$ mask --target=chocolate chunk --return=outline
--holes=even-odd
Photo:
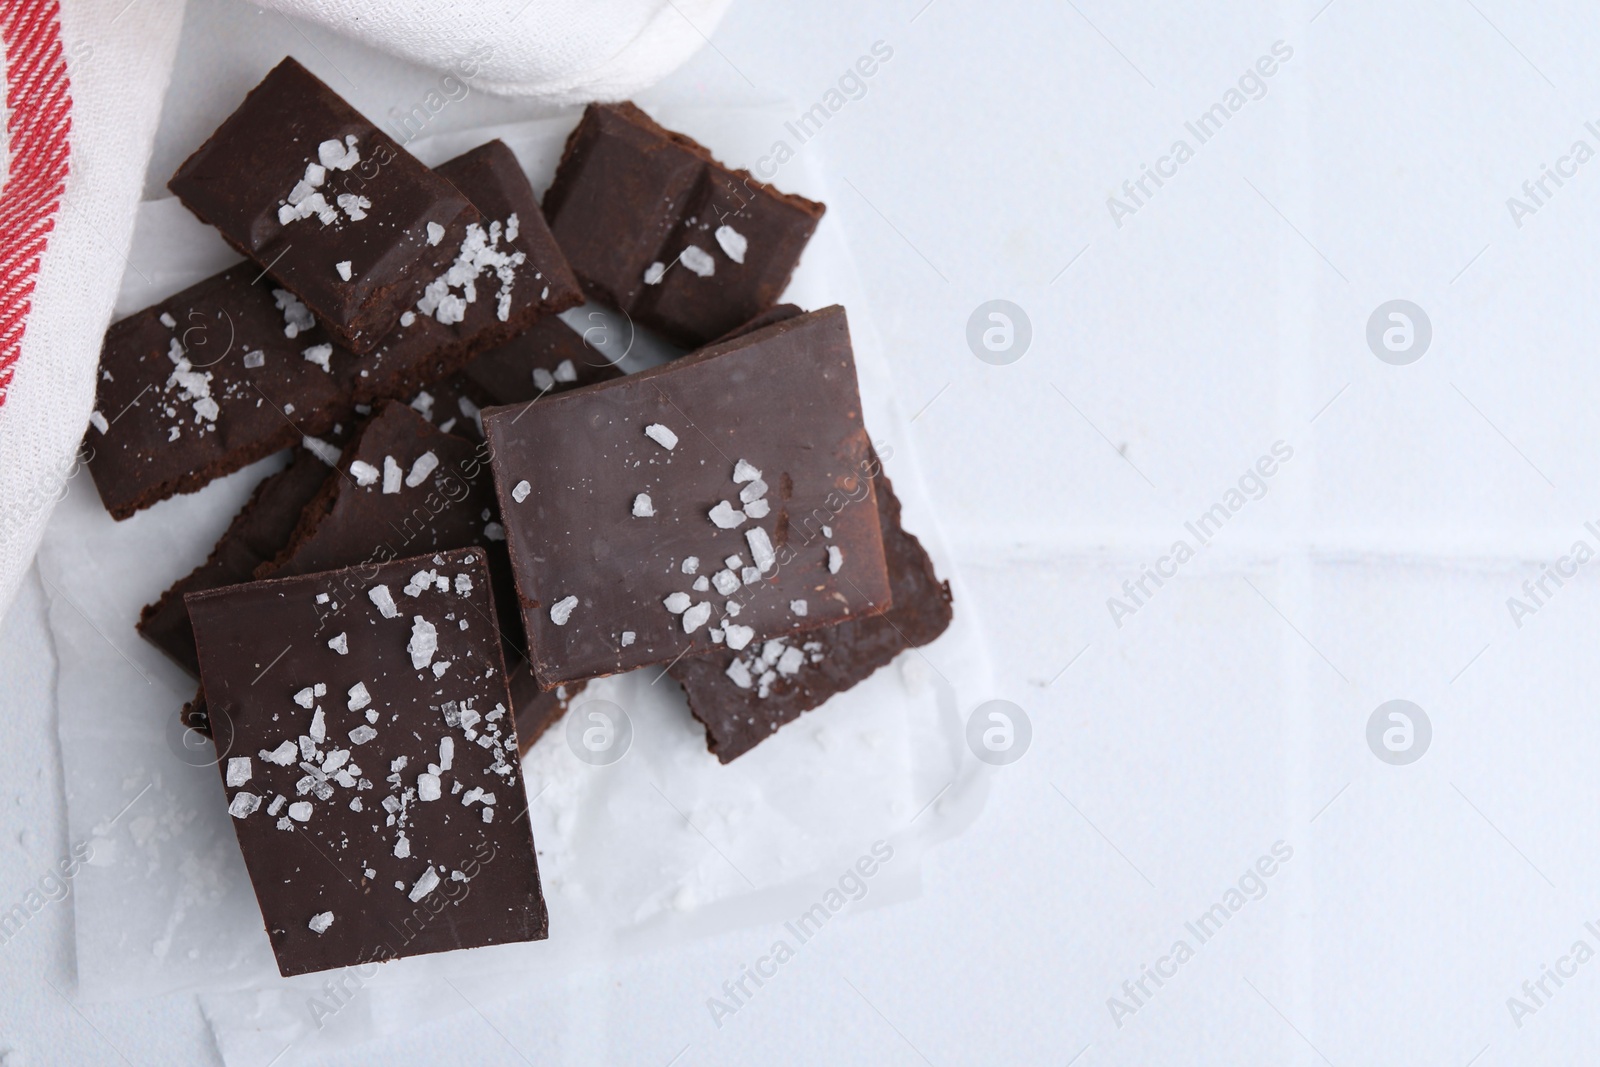
[[[479,221],[476,209],[452,184],[432,172],[293,59],[285,58],[246,97],[239,107],[175,173],[168,186],[194,214],[217,228],[225,239],[299,298],[342,346],[361,354],[375,347],[423,292],[423,287],[456,257],[458,247],[441,239],[450,227]]]
[[[489,470],[479,446],[458,436],[442,433],[405,404],[390,401],[383,403],[338,460],[338,476],[328,478],[315,498],[306,506],[288,542],[273,559],[257,567],[255,578],[268,578],[347,568],[345,580],[354,588],[361,586],[374,566],[398,557],[478,546],[484,549],[496,590],[511,656],[521,658],[521,625]],[[495,619],[484,618],[483,625],[496,626]]]
[[[224,797],[282,976],[463,948],[544,939],[547,924],[499,641],[482,620],[495,614],[482,551],[469,549],[384,563],[363,576],[356,596],[349,595],[344,572],[297,576],[190,594],[186,599],[194,626]],[[418,571],[436,576],[412,593]]]
[[[536,678],[524,661],[512,669],[509,684],[515,710],[520,755],[525,755],[542,734],[564,716],[572,701],[586,686],[585,681],[559,686],[547,692],[539,690]]]
[[[334,343],[296,298],[248,263],[234,267],[113,325],[102,350],[97,409],[105,428],[91,432],[95,453],[89,467],[106,508],[119,520],[177,493],[193,491],[213,480],[356,416],[356,407],[385,398],[407,398],[548,315],[576,304],[582,297],[544,224],[527,178],[506,146],[494,141],[443,164],[438,171],[460,185],[496,224],[518,216],[518,234],[510,244],[525,260],[513,269],[508,317],[501,321],[492,273],[478,288],[481,299],[465,304],[464,319],[449,324],[416,310],[372,352],[359,357]]]
[[[720,639],[742,648],[753,639],[798,633],[887,609],[891,600],[872,492],[869,443],[864,429],[845,312],[833,307],[790,319],[647,371],[538,402],[492,409],[483,418],[534,669],[541,687],[606,675],[713,650]],[[790,609],[799,598],[809,603],[804,616]]]
[[[879,522],[888,565],[894,607],[880,616],[850,620],[799,637],[752,645],[741,652],[720,651],[679,661],[667,670],[686,692],[691,712],[706,728],[708,748],[725,764],[774,734],[778,728],[862,681],[906,649],[930,643],[946,630],[952,617],[950,588],[936,574],[930,559],[917,538],[900,526],[900,504],[881,468],[874,479]]]
[[[692,138],[662,128],[633,104],[590,105],[569,140],[543,206],[556,237],[589,295],[687,348],[722,335],[772,305],[780,296],[826,208],[800,196],[781,193],[743,171],[726,168]]]
[[[205,562],[164,592],[160,599],[143,609],[136,629],[191,674],[199,676],[192,629],[182,598],[184,594],[251,581],[256,567],[277,554],[287,542],[306,504],[315,496],[332,470],[327,464],[306,449],[296,449],[291,464],[261,482],[220,539]]]

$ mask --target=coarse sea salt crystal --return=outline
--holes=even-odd
[[[699,566],[699,558],[695,556],[689,556],[682,561],[681,570],[683,574],[690,575],[696,574]]]
[[[90,422],[100,433],[105,434],[109,429],[109,425],[108,421],[102,413],[97,410],[91,413]]]
[[[709,620],[713,606],[708,602],[700,602],[683,613],[683,629],[686,634],[694,632]]]
[[[738,590],[741,584],[738,576],[729,570],[721,570],[712,576],[712,584],[720,594],[727,596]]]
[[[259,757],[268,762],[281,766],[289,766],[294,762],[299,750],[293,742],[285,740],[274,750],[270,751],[263,749],[258,753]]]
[[[288,805],[288,817],[298,822],[304,823],[309,821],[313,812],[313,805],[307,801],[300,801]]]
[[[828,569],[831,574],[836,574],[841,570],[843,559],[842,551],[836,546],[829,545],[827,549]]]
[[[176,327],[176,321],[172,315],[167,312],[162,312],[159,317],[159,321],[168,328],[172,329]]]
[[[336,264],[336,270],[340,277],[345,281],[349,281],[352,276],[352,264],[350,260],[341,261]]]
[[[762,574],[773,568],[776,560],[775,553],[767,533],[764,529],[758,527],[747,531],[745,536],[753,557],[754,564]]]
[[[798,599],[790,601],[790,608],[792,613],[798,616],[806,616],[808,609],[807,601],[803,599]]]
[[[745,505],[743,510],[748,518],[755,519],[765,518],[769,513],[770,508],[768,500],[763,499],[758,499]]]
[[[226,786],[231,787],[242,786],[252,778],[252,763],[248,756],[229,757],[226,772]]]
[[[627,647],[634,643],[636,636],[635,632],[631,631],[624,631],[621,635],[621,640],[620,642],[622,647]]]
[[[355,460],[350,465],[349,472],[359,486],[366,487],[376,483],[380,474],[379,470],[371,464],[362,460]]]
[[[348,654],[348,640],[346,632],[342,632],[328,642],[328,647],[341,656]]]
[[[569,595],[553,604],[549,613],[551,621],[558,626],[565,626],[578,603],[578,597]]]
[[[658,423],[645,426],[645,435],[669,451],[676,447],[679,439],[675,432],[664,425]]]
[[[435,453],[430,450],[418,457],[405,479],[405,485],[410,488],[417,488],[440,463]]]
[[[520,480],[514,487],[511,494],[515,503],[523,503],[531,493],[531,486],[528,480]]]
[[[648,266],[643,277],[645,284],[650,285],[655,285],[660,283],[666,271],[666,264],[660,261],[655,261]]]
[[[732,478],[735,483],[744,483],[757,481],[761,478],[762,472],[742,458],[736,462]]]
[[[709,579],[705,576],[701,575],[695,581],[691,587],[698,592],[704,592],[709,591],[710,587]]]
[[[313,688],[308,686],[294,694],[293,698],[294,702],[303,708],[310,709],[313,707],[315,700]]]
[[[444,227],[438,223],[429,221],[426,226],[427,232],[427,241],[430,246],[437,246],[445,235],[446,231]]]
[[[458,573],[454,579],[454,590],[458,595],[465,596],[469,596],[473,590],[473,585],[470,575],[463,573]]]
[[[715,526],[721,529],[730,529],[737,528],[747,519],[744,512],[733,508],[728,501],[723,500],[710,510],[709,517]]]
[[[329,910],[315,915],[308,921],[308,928],[314,933],[321,935],[334,923],[334,914]]]
[[[681,592],[674,592],[664,599],[663,603],[667,610],[674,614],[681,614],[691,606],[692,599],[688,594]]]
[[[776,669],[781,676],[792,676],[798,672],[804,661],[804,654],[799,647],[789,647],[783,651],[776,665]]]
[[[374,587],[368,591],[368,596],[371,601],[378,609],[384,618],[396,618],[399,613],[391,594],[387,586],[381,584]]]
[[[413,902],[418,902],[434,890],[440,882],[440,877],[432,866],[426,869],[413,886],[408,895],[409,899]]]
[[[352,711],[358,711],[368,706],[371,702],[371,697],[364,683],[359,681],[348,689],[348,709]]]
[[[563,359],[554,370],[552,377],[557,382],[571,383],[577,381],[577,372],[571,359]]]
[[[419,615],[413,617],[413,630],[407,648],[414,669],[420,669],[429,666],[438,647],[436,627]]]
[[[752,687],[753,681],[749,668],[743,660],[735,659],[726,670],[726,676],[732,680],[734,684],[743,689],[748,689]],[[728,647],[734,647],[730,638]]]
[[[332,344],[322,344],[309,347],[303,351],[302,355],[307,361],[315,364],[325,372],[331,373],[330,359],[332,351]]]
[[[375,738],[377,734],[376,730],[370,725],[361,725],[349,731],[348,736],[352,744],[359,746]]]
[[[714,234],[718,243],[731,260],[739,264],[743,264],[748,246],[747,238],[732,227],[725,224],[718,227]]]
[[[755,636],[755,630],[750,627],[731,623],[724,626],[727,645],[731,650],[743,650]]]
[[[649,494],[641,493],[634,498],[632,505],[632,516],[637,517],[652,517],[656,514]]]
[[[435,774],[429,773],[420,774],[417,780],[417,794],[420,801],[429,802],[439,800],[442,794],[440,780]]]
[[[709,253],[695,245],[689,244],[679,258],[685,267],[700,277],[707,278],[714,275],[716,267],[715,262]]]
[[[247,369],[258,369],[264,366],[265,362],[265,356],[264,351],[257,349],[245,353],[242,359],[242,365]]]
[[[505,536],[503,524],[497,522],[488,522],[484,528],[484,536],[491,541],[505,541]]]
[[[402,469],[392,455],[386,455],[384,459],[382,493],[387,494],[395,494],[400,491],[403,475]]]
[[[242,791],[234,795],[228,809],[229,814],[236,818],[245,818],[260,807],[260,798],[253,793]]]
[[[739,495],[742,503],[748,504],[765,496],[768,489],[767,484],[758,477],[747,484],[742,488]]]
[[[555,387],[555,380],[550,371],[544,368],[535,367],[532,372],[532,378],[536,388],[543,392],[547,392]]]

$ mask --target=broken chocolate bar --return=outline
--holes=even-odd
[[[535,675],[544,689],[727,647],[742,651],[755,639],[794,634],[887,609],[890,596],[845,310],[831,307],[772,325],[648,371],[530,404],[486,411],[484,423]]]
[[[544,939],[547,926],[498,637],[480,620],[494,615],[483,553],[470,549],[386,563],[372,571],[352,597],[339,573],[276,579],[192,594],[186,598],[194,628],[227,805],[281,974],[286,976],[462,948]]]
[[[208,482],[354,418],[356,405],[411,395],[548,315],[576,304],[582,296],[544,224],[525,174],[505,145],[492,141],[441,166],[438,172],[456,182],[500,229],[499,242],[523,260],[510,267],[510,308],[504,308],[486,279],[479,300],[464,303],[459,320],[439,302],[430,314],[412,310],[374,352],[359,357],[336,345],[293,294],[278,287],[250,263],[234,267],[113,325],[102,349],[94,427],[98,437],[90,470],[105,506],[118,520],[177,493],[192,492]],[[505,280],[496,270],[488,275],[498,287]]]
[[[164,592],[158,600],[143,609],[136,629],[192,674],[198,676],[192,629],[183,600],[184,594],[251,581],[257,566],[276,555],[288,540],[306,504],[315,496],[332,470],[326,462],[308,450],[296,449],[290,465],[263,480],[226,530],[205,562]]]
[[[340,345],[361,354],[375,347],[423,292],[427,283],[456,257],[458,249],[443,239],[450,227],[479,221],[477,210],[451,183],[433,173],[292,58],[285,58],[247,95],[241,105],[176,172],[168,184],[184,205],[301,300]]]
[[[637,322],[688,348],[704,344],[752,318],[779,299],[825,209],[822,204],[776,190],[743,171],[726,168],[694,140],[661,127],[633,104],[590,105],[568,142],[543,206],[551,228],[590,297],[627,313]]]
[[[887,560],[893,607],[880,616],[850,620],[797,637],[754,643],[741,652],[722,651],[678,661],[667,672],[684,687],[692,714],[705,726],[709,750],[726,764],[774,734],[778,728],[862,681],[906,649],[929,644],[946,630],[952,618],[950,589],[938,577],[922,544],[900,525],[900,506],[888,478],[879,471],[874,478],[879,522]]]

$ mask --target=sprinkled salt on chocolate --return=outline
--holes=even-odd
[[[797,673],[804,662],[804,654],[799,647],[788,647],[783,651],[776,664],[776,669],[781,676],[792,676]]]
[[[242,364],[245,369],[259,369],[265,365],[265,355],[263,350],[258,349],[246,352],[242,358]]]
[[[439,466],[438,456],[431,450],[425,452],[416,459],[405,479],[405,485],[410,488],[415,488],[421,485],[431,472]]]
[[[370,725],[361,725],[349,731],[347,735],[352,744],[359,746],[373,740],[377,735],[377,731]]]
[[[703,575],[698,577],[692,585],[693,589],[698,592],[707,592],[710,588],[710,584],[709,579]]]
[[[691,575],[697,573],[700,562],[698,556],[689,556],[682,561],[681,568],[682,574]]]
[[[696,604],[683,613],[683,631],[687,634],[695,632],[698,628],[709,620],[713,606],[708,602],[701,602]]]
[[[435,774],[429,773],[420,774],[417,780],[417,796],[420,801],[429,802],[439,800],[442,794],[440,780]]]
[[[733,529],[738,527],[747,519],[744,512],[733,508],[728,501],[723,500],[710,510],[709,516],[714,525],[721,529]]]
[[[660,261],[654,261],[644,271],[643,280],[646,285],[656,285],[660,283],[666,271],[666,264]]]
[[[753,557],[755,565],[761,573],[765,573],[775,565],[776,557],[768,535],[765,530],[758,527],[747,531],[745,536]]]
[[[831,539],[833,535],[830,526],[824,525],[821,529],[823,537]]]
[[[398,616],[398,611],[387,585],[379,584],[368,591],[368,596],[370,600],[379,610],[384,618],[394,618]]]
[[[521,503],[525,501],[531,492],[531,484],[525,479],[520,481],[514,486],[511,494],[514,502]]]
[[[284,336],[293,340],[300,332],[311,329],[315,326],[315,319],[305,304],[286,289],[274,289],[272,294],[277,308],[283,313],[285,321]]]
[[[260,807],[260,798],[253,793],[242,791],[234,795],[228,807],[229,814],[236,818],[245,818]]]
[[[473,590],[474,586],[470,576],[464,573],[459,573],[455,576],[454,583],[454,590],[457,595],[464,596],[470,596]]]
[[[737,575],[731,571],[725,569],[715,573],[712,577],[712,584],[720,594],[727,596],[738,590],[741,584]]]
[[[555,625],[564,626],[568,621],[574,609],[578,603],[578,596],[569,596],[552,605],[550,612],[550,619]]]
[[[314,705],[315,701],[314,692],[311,686],[307,686],[298,691],[293,697],[294,702],[303,708],[310,710]]]
[[[843,554],[839,547],[830,545],[827,550],[828,564],[828,569],[830,574],[836,574],[841,570],[843,559]]]
[[[742,488],[739,495],[742,503],[748,504],[764,497],[768,489],[767,484],[758,477]]]
[[[748,245],[748,239],[732,227],[725,224],[718,227],[714,233],[716,240],[728,257],[736,263],[743,265]]]
[[[289,804],[288,811],[288,817],[298,822],[304,823],[309,821],[313,813],[313,804],[307,800]]]
[[[742,569],[741,573],[741,577],[743,584],[748,585],[754,584],[760,580],[761,576],[761,572],[757,566],[747,566]]]
[[[288,766],[293,764],[298,754],[297,746],[293,742],[285,740],[273,751],[261,750],[258,754],[261,759],[279,766]],[[276,811],[271,813],[277,815]]]
[[[386,494],[394,494],[399,492],[402,484],[403,472],[399,465],[391,455],[386,455],[384,459],[382,492]]]
[[[569,383],[577,381],[577,374],[575,366],[571,359],[564,359],[558,363],[553,373],[554,382]]]
[[[348,691],[348,697],[347,708],[352,711],[358,711],[368,706],[371,702],[371,697],[364,682],[357,681]]]
[[[90,418],[90,422],[100,433],[105,434],[109,429],[109,425],[108,421],[102,413],[97,410],[91,413]]]
[[[308,928],[314,933],[321,935],[334,923],[334,914],[329,910],[315,915],[308,921]]]
[[[159,317],[160,322],[169,329],[174,329],[177,324],[173,316],[167,312],[162,312]]]
[[[413,616],[413,629],[407,648],[414,669],[420,669],[429,666],[438,647],[437,632],[433,624],[427,621],[421,615]]]
[[[336,264],[336,270],[342,280],[349,281],[352,276],[352,264],[350,260],[341,261]]]
[[[729,600],[725,602],[726,613],[731,617],[737,617],[742,609],[740,604],[737,601]]]
[[[350,464],[349,472],[359,486],[366,487],[375,484],[379,477],[379,470],[368,462],[357,459]]]
[[[686,247],[681,255],[680,260],[685,267],[700,277],[707,278],[714,275],[716,266],[715,262],[709,253],[695,245],[691,244]]]
[[[532,370],[532,378],[536,388],[543,392],[547,392],[555,387],[555,378],[548,369],[537,367]]]
[[[505,534],[503,525],[498,522],[488,522],[484,528],[484,536],[491,541],[505,541]]]
[[[728,570],[737,571],[744,566],[742,556],[735,554],[725,558],[724,563]]]
[[[762,472],[742,458],[736,462],[732,478],[736,484],[751,482],[758,480],[762,477]]]
[[[427,243],[431,246],[437,246],[442,240],[446,233],[445,227],[436,222],[429,221],[426,226],[427,236]]]
[[[753,680],[748,667],[743,660],[735,659],[726,670],[726,676],[734,682],[739,688],[748,689],[752,687]],[[734,647],[731,635],[728,643],[730,647]],[[736,647],[743,648],[743,644]]]
[[[747,517],[753,519],[758,519],[765,518],[769,513],[770,507],[768,501],[764,499],[759,499],[745,504],[744,511]]]
[[[621,640],[620,642],[622,647],[627,647],[633,644],[636,637],[635,631],[624,631],[621,635]]]
[[[805,616],[808,610],[807,601],[803,599],[798,599],[790,601],[790,608],[792,613],[798,616]]]
[[[644,433],[651,439],[670,451],[678,444],[678,436],[670,428],[658,423],[645,426]]]
[[[727,645],[730,649],[740,650],[746,647],[755,636],[755,631],[750,627],[731,623],[724,626]]]
[[[632,505],[632,516],[637,517],[652,517],[656,514],[649,494],[641,493],[634,498]]]
[[[663,603],[667,610],[674,614],[681,614],[689,608],[693,600],[688,594],[681,592],[674,592],[665,598]]]

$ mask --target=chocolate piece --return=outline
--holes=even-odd
[[[744,171],[726,168],[691,138],[662,128],[633,104],[590,105],[569,140],[543,206],[553,231],[588,294],[684,346],[693,347],[720,336],[773,304],[783,292],[825,209],[822,204],[775,190]]]
[[[365,576],[352,597],[341,572],[304,575],[191,594],[186,598],[195,632],[227,805],[281,973],[285,976],[453,949],[543,939],[548,932],[499,641],[479,620],[495,614],[482,550],[470,549],[386,563]]]
[[[416,311],[373,352],[359,357],[336,345],[297,300],[248,263],[234,267],[113,325],[102,350],[95,425],[98,436],[90,469],[105,506],[118,520],[177,493],[191,492],[213,480],[356,416],[356,406],[384,398],[408,397],[545,316],[577,303],[582,297],[544,224],[526,177],[505,145],[494,141],[442,165],[438,170],[463,188],[496,224],[517,215],[519,232],[509,246],[525,257],[515,268],[506,320],[487,282],[481,287],[484,298],[464,305],[463,320],[450,324]]]
[[[586,688],[586,682],[579,682],[559,686],[547,692],[539,690],[536,678],[524,661],[511,669],[509,684],[515,710],[520,755],[525,755],[542,734],[564,716],[572,700]]]
[[[345,580],[354,588],[363,584],[374,566],[397,557],[477,546],[484,548],[495,584],[504,632],[512,656],[521,658],[523,642],[511,575],[489,471],[478,445],[438,430],[405,404],[385,401],[338,460],[338,476],[328,478],[315,498],[306,506],[288,542],[273,559],[258,566],[254,577],[267,578],[347,568]],[[497,625],[494,619],[485,617],[484,625]]]
[[[477,210],[450,183],[430,171],[292,58],[286,58],[249,93],[239,107],[176,172],[167,185],[196,216],[216,227],[228,243],[273,275],[303,302],[341,345],[361,354],[376,346],[421,294],[424,286],[456,257],[458,247],[442,239],[446,228],[478,221]]]
[[[490,409],[484,423],[534,669],[541,687],[597,677],[714,650],[719,638],[740,649],[753,639],[805,631],[888,608],[890,600],[881,537],[872,500],[870,449],[863,425],[845,312],[835,306],[788,320],[656,368],[537,403]],[[803,598],[809,607],[800,615],[790,605]]]
[[[199,676],[192,629],[182,597],[188,593],[250,581],[259,564],[275,556],[289,539],[303,509],[321,487],[331,472],[329,465],[308,450],[296,449],[290,465],[263,480],[222,536],[205,562],[164,592],[156,602],[143,608],[137,628],[141,635],[160,648],[189,673]]]
[[[722,651],[678,661],[667,672],[684,687],[692,714],[705,726],[709,750],[726,764],[774,734],[778,728],[862,681],[906,649],[930,643],[946,630],[952,617],[950,588],[938,577],[922,544],[900,526],[900,504],[881,468],[874,479],[879,523],[888,564],[893,607],[877,617],[854,619],[792,639],[753,644],[741,652]]]
[[[460,372],[434,383],[412,400],[411,406],[445,431],[482,442],[481,409],[491,406],[531,401],[546,393],[559,392],[621,377],[623,372],[589,346],[557,316],[543,318],[524,333],[474,359]]]

